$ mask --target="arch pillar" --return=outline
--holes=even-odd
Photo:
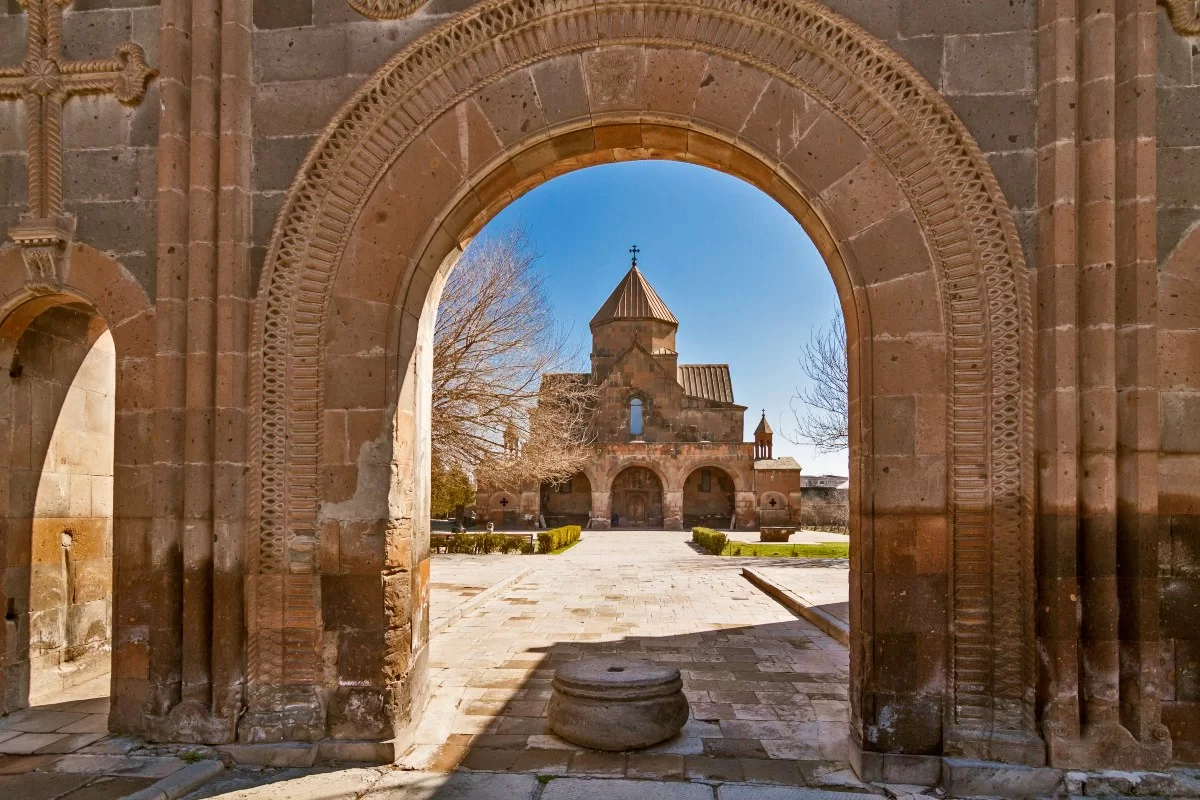
[[[591,515],[588,527],[595,530],[611,530],[611,491],[605,490],[592,490]]]
[[[612,0],[499,0],[466,10],[394,58],[351,99],[311,152],[281,212],[264,270],[257,314],[254,427],[259,454],[252,486],[251,562],[261,581],[294,580],[285,567],[324,536],[316,522],[329,504],[342,502],[362,472],[352,457],[337,454],[342,485],[332,494],[316,480],[332,458],[321,435],[325,409],[376,408],[396,390],[382,379],[408,360],[419,339],[412,337],[444,259],[516,196],[564,172],[622,158],[674,158],[713,167],[745,179],[777,199],[806,228],[829,265],[846,313],[851,364],[852,512],[861,541],[851,558],[851,726],[864,775],[881,774],[893,754],[934,764],[949,755],[1041,764],[1045,754],[1035,723],[1032,546],[1031,314],[1028,280],[1012,218],[985,158],[945,101],[896,54],[852,24],[811,0],[671,0],[650,14]],[[315,648],[280,648],[278,641],[321,617],[287,592],[275,592],[269,605],[250,597],[249,698],[260,723],[287,714],[280,698],[324,695],[359,677],[340,659],[321,673]],[[408,608],[363,607],[374,625],[390,613],[418,619],[424,600],[415,593]],[[326,577],[319,602],[332,609],[353,586]],[[420,676],[390,673],[365,677],[392,692]],[[397,436],[423,441],[429,430],[407,419]],[[397,731],[412,728],[411,707],[391,708]],[[372,327],[383,305],[396,324],[385,336]],[[414,531],[412,570],[418,571],[426,550]],[[592,516],[612,503],[598,491]]]
[[[663,508],[664,516],[663,525],[666,530],[683,530],[683,491],[679,489],[668,489],[664,487],[663,496]]]

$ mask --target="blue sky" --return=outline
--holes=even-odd
[[[826,324],[837,310],[837,295],[825,264],[799,224],[771,198],[741,180],[698,166],[666,161],[640,161],[598,166],[561,176],[523,196],[500,213],[486,228],[483,235],[520,225],[526,229],[540,256],[539,264],[558,318],[572,329],[585,362],[590,345],[589,320],[628,269],[631,244],[640,247],[639,267],[680,322],[677,342],[681,363],[730,363],[736,401],[746,406],[746,441],[750,440],[763,408],[775,430],[775,455],[795,455],[807,474],[847,473],[847,452],[818,456],[813,448],[788,442],[779,433],[795,428],[789,402],[805,378],[796,359],[813,329]]]

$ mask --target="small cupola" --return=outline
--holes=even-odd
[[[754,432],[754,457],[755,461],[773,458],[773,431],[766,418],[764,408],[760,422]]]

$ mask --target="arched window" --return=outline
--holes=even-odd
[[[633,398],[630,403],[630,432],[632,436],[639,436],[643,434],[643,406],[641,398]]]

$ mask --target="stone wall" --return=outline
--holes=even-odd
[[[945,3],[922,0],[827,0],[827,5],[862,26],[908,60],[934,88],[938,90],[971,131],[993,169],[1010,206],[1019,231],[1027,265],[1036,266],[1036,64],[1035,60],[1038,0],[967,0]]]
[[[1035,145],[1034,43],[1036,28],[1036,0],[975,0],[947,5],[918,0],[832,0],[827,5],[852,20],[899,52],[946,98],[975,135],[997,175],[1016,218],[1029,265],[1034,265]],[[433,0],[405,21],[367,21],[341,0],[254,0],[254,192],[252,264],[257,277],[283,199],[304,158],[324,125],[366,78],[406,44],[471,3],[466,0]]]
[[[1158,16],[1157,131],[1158,140],[1157,203],[1157,250],[1160,264],[1164,263],[1184,238],[1185,234],[1200,218],[1200,182],[1195,178],[1200,171],[1200,116],[1200,36],[1185,36],[1175,31],[1166,13],[1160,12]]]
[[[115,389],[115,350],[102,320],[86,311],[56,306],[37,317],[19,338],[8,362],[1,389],[13,400],[0,408],[0,428],[6,432],[3,454],[9,460],[7,474],[8,515],[4,521],[9,543],[3,590],[8,606],[5,626],[8,708],[20,707],[53,692],[108,671],[111,646],[113,550],[112,521]]]
[[[70,97],[63,107],[63,201],[66,212],[76,216],[76,239],[114,257],[136,277],[148,294],[153,295],[156,271],[156,232],[157,146],[160,106],[157,80],[151,82],[142,101],[133,107],[120,104],[109,94]],[[63,15],[62,58],[77,61],[111,58],[119,44],[132,41],[143,47],[148,65],[159,66],[159,0],[89,0],[68,6]],[[26,114],[24,102],[0,101],[0,233],[6,234],[27,208]],[[16,2],[0,3],[0,66],[18,65],[25,54],[27,16]]]

